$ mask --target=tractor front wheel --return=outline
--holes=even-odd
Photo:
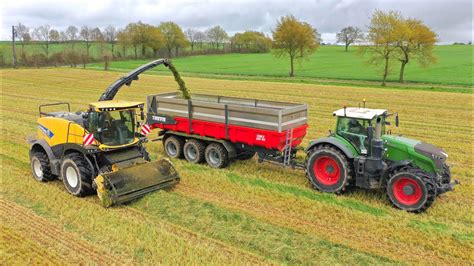
[[[52,175],[51,171],[50,162],[48,157],[46,153],[38,151],[32,154],[30,162],[33,175],[34,178],[39,181],[44,182],[50,181],[56,178]]]
[[[94,189],[92,187],[92,170],[83,155],[78,153],[73,153],[65,156],[62,161],[61,166],[61,176],[64,184],[66,188],[69,193],[75,196],[84,196],[93,193]]]
[[[351,167],[348,160],[345,155],[341,153],[338,149],[328,145],[324,145],[316,148],[308,154],[306,166],[306,173],[309,180],[315,189],[325,192],[340,193],[344,191],[349,184],[351,177]]]
[[[431,206],[436,196],[436,188],[429,175],[420,169],[412,167],[406,167],[392,173],[387,182],[386,188],[388,197],[391,203],[397,208],[411,212],[418,213],[423,212]]]

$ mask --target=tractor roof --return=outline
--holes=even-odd
[[[343,117],[357,118],[364,119],[372,119],[377,116],[383,115],[387,113],[387,110],[383,109],[374,109],[364,108],[352,107],[348,107],[344,112],[344,108],[338,110],[334,112],[333,113],[334,116]]]
[[[90,106],[96,110],[97,111],[120,110],[120,109],[139,108],[144,106],[143,102],[135,102],[127,101],[115,100],[111,100],[109,101],[102,101],[90,103]]]

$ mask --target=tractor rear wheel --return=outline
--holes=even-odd
[[[325,192],[336,193],[342,193],[349,184],[352,177],[351,174],[351,167],[347,157],[337,149],[329,145],[324,145],[316,148],[307,155],[306,170],[307,177],[315,189]]]
[[[164,139],[163,143],[164,149],[167,155],[171,158],[176,158],[180,159],[183,158],[183,152],[184,142],[180,137],[174,136],[170,136],[165,139]]]
[[[90,194],[94,192],[92,185],[92,170],[83,155],[78,153],[72,153],[65,156],[62,161],[61,166],[61,176],[64,184],[66,188],[69,193],[75,196],[84,196]]]
[[[49,158],[46,153],[39,151],[32,154],[30,162],[33,176],[37,181],[44,182],[50,181],[56,178],[52,175]]]
[[[393,172],[387,182],[386,188],[388,197],[393,206],[410,212],[419,213],[423,212],[431,206],[436,196],[436,188],[430,176],[422,170],[414,167],[406,167]]]
[[[183,150],[186,160],[192,163],[200,163],[204,161],[205,159],[205,148],[206,148],[205,144],[201,141],[194,139],[189,139],[185,144]]]
[[[223,168],[229,165],[229,156],[227,151],[222,144],[218,143],[211,143],[213,144],[209,144],[205,150],[205,157],[207,164],[213,168]]]

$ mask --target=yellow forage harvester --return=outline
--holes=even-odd
[[[144,106],[143,102],[135,102],[112,100],[123,85],[130,85],[142,72],[162,64],[168,67],[172,64],[166,59],[160,59],[141,66],[115,82],[101,95],[98,102],[91,103],[86,111],[80,112],[71,112],[69,103],[60,103],[48,104],[40,106],[40,116],[38,120],[38,130],[36,135],[27,139],[31,145],[30,154],[30,159],[33,177],[39,181],[48,181],[60,178],[69,193],[76,196],[82,196],[96,192],[103,206],[106,207],[130,201],[156,190],[171,187],[178,183],[180,178],[171,162],[167,158],[151,162],[148,153],[143,145],[148,139],[142,134],[150,132],[150,127],[143,128],[138,121],[145,121]],[[45,108],[50,108],[61,105],[67,106],[68,111],[45,112]]]

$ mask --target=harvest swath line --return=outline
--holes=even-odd
[[[61,181],[38,183],[31,178],[28,159],[28,145],[24,138],[36,131],[37,105],[57,101],[72,101],[72,110],[84,109],[88,102],[95,101],[104,88],[121,73],[68,69],[44,69],[40,70],[3,70],[2,104],[1,109],[3,126],[0,141],[1,170],[3,174],[1,194],[4,199],[26,207],[58,227],[72,233],[91,245],[108,244],[113,256],[126,258],[135,263],[150,261],[172,263],[178,257],[189,264],[262,263],[302,263],[316,260],[322,263],[359,263],[416,262],[473,264],[472,251],[474,247],[473,220],[470,207],[474,203],[472,177],[472,152],[465,149],[474,143],[472,127],[472,107],[473,95],[454,93],[371,89],[282,83],[191,79],[185,80],[193,92],[308,103],[310,128],[304,146],[311,139],[327,134],[327,130],[335,127],[331,112],[347,102],[355,106],[362,98],[366,98],[370,107],[386,107],[401,114],[401,127],[393,130],[397,134],[403,133],[445,148],[450,155],[454,176],[464,182],[454,192],[444,196],[424,215],[414,215],[392,209],[382,194],[355,190],[343,196],[322,194],[311,189],[303,173],[266,164],[257,164],[255,160],[234,163],[228,170],[213,170],[203,165],[195,165],[182,161],[174,161],[183,181],[173,191],[154,193],[127,206],[104,210],[95,197],[76,198],[67,194]],[[176,86],[171,77],[144,74],[132,89],[125,89],[117,96],[122,99],[143,101],[146,95],[175,90]],[[153,157],[164,155],[161,144],[149,143],[148,147]],[[60,250],[51,250],[53,256]],[[30,238],[31,243],[40,243]],[[1,230],[12,230],[4,226]]]

